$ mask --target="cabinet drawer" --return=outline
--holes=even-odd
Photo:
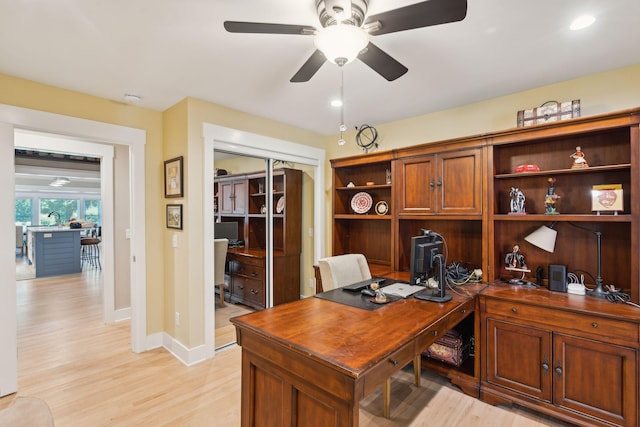
[[[392,353],[366,373],[365,379],[364,390],[365,395],[372,391],[377,387],[378,387],[388,378],[393,374],[401,369],[414,359],[414,346],[411,341]]]
[[[462,320],[475,310],[475,298],[471,298],[466,302],[459,307],[447,317],[449,317],[448,325],[448,329],[452,329]]]
[[[244,277],[258,280],[262,282],[265,276],[265,272],[264,268],[248,264],[241,263],[237,263],[233,266],[235,267],[233,274]]]
[[[637,325],[619,320],[610,319],[593,314],[581,314],[552,309],[513,302],[493,300],[488,299],[486,303],[486,313],[496,315],[518,319],[528,323],[532,322],[547,325],[555,331],[562,331],[578,335],[618,341],[625,343],[638,343],[639,333]]]
[[[432,344],[444,335],[450,329],[448,320],[445,318],[434,324],[429,328],[421,332],[416,338],[416,349],[421,353],[425,350]]]
[[[262,280],[256,280],[243,277],[237,276],[233,277],[232,286],[232,292],[233,296],[238,298],[245,302],[255,304],[264,307],[266,303],[265,294],[265,289]]]

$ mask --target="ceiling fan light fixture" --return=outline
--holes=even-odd
[[[329,61],[341,65],[348,63],[356,59],[358,55],[369,43],[369,34],[361,28],[351,25],[336,24],[320,29],[314,40],[316,48],[321,51]]]

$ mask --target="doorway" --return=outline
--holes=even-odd
[[[146,270],[145,229],[144,146],[146,139],[146,131],[117,125],[113,125],[44,112],[5,105],[0,105],[0,179],[12,188],[15,184],[14,135],[16,129],[29,130],[67,136],[67,140],[60,143],[56,150],[67,152],[77,152],[78,137],[90,144],[94,144],[97,154],[102,149],[118,144],[127,146],[130,156],[131,180],[131,248],[136,260],[131,260],[131,345],[134,352],[146,351]],[[0,396],[16,392],[18,388],[17,377],[17,358],[15,268],[15,249],[6,244],[0,257],[0,273],[10,285],[0,287]],[[14,232],[15,204],[13,191],[1,193],[0,227],[7,236]],[[105,199],[113,197],[111,193],[103,187],[102,195]],[[113,307],[113,294],[111,294],[109,307]],[[112,322],[113,318],[105,315],[107,322]],[[103,222],[112,221],[112,218],[104,217]],[[112,169],[112,165],[105,165],[105,169]],[[115,315],[113,308],[108,314]]]
[[[312,265],[324,255],[324,213],[325,199],[324,186],[325,150],[265,136],[210,124],[203,123],[204,144],[203,167],[205,184],[203,188],[204,218],[214,218],[214,175],[215,151],[224,151],[246,156],[266,159],[271,166],[276,161],[308,166],[312,171],[313,205],[312,226],[307,227],[302,231],[311,241],[312,260],[307,267],[313,272]],[[214,338],[215,321],[214,314],[214,302],[215,294],[213,284],[213,264],[205,263],[204,268],[205,288],[204,295],[205,347],[212,350],[209,356],[213,356],[215,347]],[[267,293],[272,291],[273,258],[267,256]],[[205,239],[203,253],[206,259],[213,259],[213,239]],[[213,236],[213,220],[204,222],[204,236]],[[312,278],[303,276],[300,284],[305,284]],[[267,308],[272,300],[272,296],[267,296]],[[307,263],[308,253],[300,262]]]

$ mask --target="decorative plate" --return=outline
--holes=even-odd
[[[379,215],[386,215],[388,212],[389,207],[388,206],[387,202],[383,201],[379,201],[375,206],[375,212]]]
[[[371,208],[373,204],[372,197],[368,193],[364,192],[357,192],[351,200],[351,207],[355,213],[359,214],[363,214],[368,212]]]
[[[285,200],[284,196],[282,196],[278,199],[276,207],[276,213],[280,214],[281,213],[282,213],[285,207]]]

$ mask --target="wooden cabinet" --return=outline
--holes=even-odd
[[[540,289],[516,292],[503,285],[483,293],[480,297],[483,350],[481,398],[490,403],[516,403],[539,410],[580,425],[605,425],[638,426],[638,313],[630,307],[615,305],[595,298],[575,297]]]
[[[434,230],[446,238],[447,264],[457,263],[483,269],[483,280],[501,286],[506,280],[522,276],[505,269],[505,257],[517,243],[529,269],[524,278],[535,283],[536,270],[542,271],[541,288],[534,290],[505,286],[504,296],[479,299],[484,305],[482,319],[475,315],[474,336],[482,351],[472,365],[458,369],[427,363],[428,367],[457,380],[471,391],[481,382],[482,397],[491,403],[515,402],[580,425],[638,425],[639,323],[637,309],[596,298],[547,291],[549,264],[564,265],[593,288],[600,260],[603,284],[612,285],[628,294],[632,303],[640,302],[640,142],[640,108],[616,112],[526,127],[333,160],[333,255],[353,252],[364,253],[371,265],[390,268],[398,276],[409,269],[411,241],[423,229]],[[622,207],[616,212],[593,209],[593,186],[616,184],[622,187]],[[391,200],[389,213],[353,213],[350,203],[356,192],[369,192],[374,202]],[[542,226],[553,227],[557,234],[554,252],[547,252],[526,242],[525,237]],[[525,195],[525,214],[510,214],[510,189],[517,188]],[[575,147],[581,148],[589,167],[572,168]],[[552,179],[556,195],[555,212],[548,212],[545,203]],[[521,165],[535,165],[540,169],[516,172]],[[391,184],[384,182],[388,169],[392,172]],[[601,249],[599,253],[596,232],[601,234]],[[492,296],[491,285],[486,296]]]
[[[549,264],[565,264],[571,273],[584,274],[587,287],[593,287],[597,273],[597,240],[593,232],[602,233],[602,274],[605,284],[612,284],[630,294],[633,301],[638,302],[639,270],[638,240],[640,231],[640,198],[634,196],[638,191],[638,168],[640,164],[639,114],[637,110],[623,112],[519,129],[490,136],[491,184],[489,188],[489,264],[486,268],[490,281],[515,277],[505,269],[504,259],[515,243],[519,244],[527,265],[532,272],[527,274],[528,280],[535,281],[535,269],[541,265],[544,275],[543,285],[547,284],[547,269]],[[601,212],[592,210],[592,193],[593,185],[621,184],[623,193],[623,209],[617,212]],[[557,233],[555,252],[549,253],[526,242],[523,238],[541,226],[553,226]],[[510,190],[517,187],[525,196],[525,215],[510,215]],[[555,214],[546,214],[545,200],[550,188],[550,179],[555,181],[553,190],[558,196]],[[590,167],[572,168],[573,159],[569,156],[580,146]],[[541,171],[525,172],[514,172],[522,164],[535,164]]]
[[[392,185],[392,153],[386,152],[348,158],[331,160],[333,171],[333,256],[348,253],[361,253],[365,255],[369,263],[388,267],[393,265],[393,234],[392,230],[393,210]],[[371,198],[371,207],[366,211],[352,209],[352,201],[355,196],[361,197],[363,192]]]
[[[266,255],[267,239],[266,208],[268,196],[273,210],[273,305],[280,304],[299,299],[301,282],[300,262],[302,231],[302,172],[296,169],[282,168],[273,171],[273,187],[266,189],[266,178],[264,173],[251,173],[217,178],[215,184],[218,208],[215,220],[226,222],[237,222],[239,232],[237,237],[245,242],[243,247],[229,248],[228,259],[230,282],[230,300],[248,305],[257,309],[266,308],[268,293],[266,275]]]
[[[481,152],[480,148],[450,151],[396,160],[397,195],[398,215],[455,214],[479,215],[482,211],[482,175]]]
[[[247,180],[243,177],[236,177],[224,178],[219,179],[217,183],[218,197],[218,212],[221,214],[244,214],[246,210],[247,198]]]

